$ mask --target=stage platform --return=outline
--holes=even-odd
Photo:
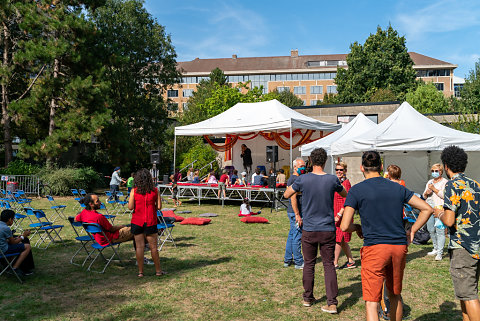
[[[283,203],[287,204],[288,200],[284,199],[283,195],[285,188],[248,187],[239,186],[226,187],[226,196],[228,201],[242,201],[245,197],[249,198],[251,203],[257,202],[270,203],[275,202],[277,208],[281,208]],[[183,184],[181,182],[178,186],[178,197],[183,198],[194,199],[198,201],[198,205],[200,205],[202,200],[218,200],[218,185],[214,184]],[[172,184],[159,184],[157,186],[162,197],[165,198],[172,196]],[[222,199],[222,206],[224,203],[224,199]]]

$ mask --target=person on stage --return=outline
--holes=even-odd
[[[244,168],[247,173],[248,177],[252,171],[252,165],[253,163],[251,154],[251,150],[244,144],[241,145],[242,153],[241,151],[241,156],[243,160],[243,164]]]

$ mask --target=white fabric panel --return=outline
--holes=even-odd
[[[388,165],[396,165],[400,167],[402,171],[401,179],[405,181],[407,188],[419,194],[423,193],[426,183],[430,178],[430,167],[427,153],[420,152],[416,153],[412,153],[392,155],[386,155],[384,158],[384,171],[386,172]]]

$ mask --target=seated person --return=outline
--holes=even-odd
[[[237,183],[241,182],[240,181],[239,177],[238,176],[238,171],[236,170],[234,170],[232,176],[230,177],[231,185],[241,185]]]
[[[198,168],[196,171],[195,169],[193,176],[192,183],[200,183],[199,172]]]
[[[189,168],[187,172],[186,179],[187,177],[187,182],[192,182],[193,180],[194,174],[194,170],[193,168]]]
[[[241,173],[241,177],[239,177],[240,183],[239,181],[239,185],[247,186],[248,185],[247,182],[247,174],[245,171]]]
[[[204,181],[209,184],[218,184],[217,179],[215,175],[215,171],[212,170],[205,179]]]
[[[244,198],[243,201],[243,203],[241,204],[239,216],[247,216],[259,214],[262,212],[260,211],[259,211],[256,213],[252,212],[251,209],[250,203],[248,198]]]
[[[254,185],[262,185],[261,180],[262,182],[262,177],[260,168],[258,167],[257,167],[254,174],[252,175],[251,184]]]
[[[266,171],[261,171],[260,176],[261,174],[261,180],[259,185],[266,186],[268,185],[268,177],[265,172]]]
[[[33,273],[34,264],[33,261],[33,257],[31,253],[31,247],[27,238],[30,234],[30,230],[25,230],[22,236],[14,237],[11,229],[10,228],[14,221],[15,213],[13,210],[8,209],[2,211],[0,215],[0,247],[3,253],[6,254],[21,253],[17,258],[13,265],[15,272],[20,276],[29,275]]]
[[[108,240],[100,233],[97,233],[93,235],[97,243],[103,246],[109,245],[109,241],[113,243],[120,243],[130,241],[134,239],[134,236],[131,232],[131,228],[124,225],[119,225],[113,226],[102,214],[97,212],[100,207],[101,203],[97,195],[93,194],[87,194],[81,202],[86,206],[75,218],[76,222],[89,223],[98,223],[107,236]]]
[[[283,169],[279,169],[276,180],[277,185],[278,184],[285,185],[286,183],[286,174],[285,176],[284,171]]]

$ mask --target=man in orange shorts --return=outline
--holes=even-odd
[[[403,307],[400,301],[402,288],[403,274],[406,262],[407,247],[416,231],[425,224],[433,211],[429,205],[403,186],[382,177],[380,173],[383,169],[380,154],[374,150],[363,153],[361,169],[366,179],[351,188],[345,201],[343,219],[340,226],[341,230],[351,232],[356,231],[360,237],[364,237],[364,245],[361,250],[361,270],[363,298],[366,302],[366,311],[367,321],[378,320],[378,304],[381,298],[383,283],[386,279],[386,286],[389,293],[390,305],[390,320],[402,320]],[[405,202],[421,211],[416,222],[411,229],[411,235],[406,235],[403,223],[403,206]],[[354,224],[352,220],[355,210],[359,210],[362,226]]]

